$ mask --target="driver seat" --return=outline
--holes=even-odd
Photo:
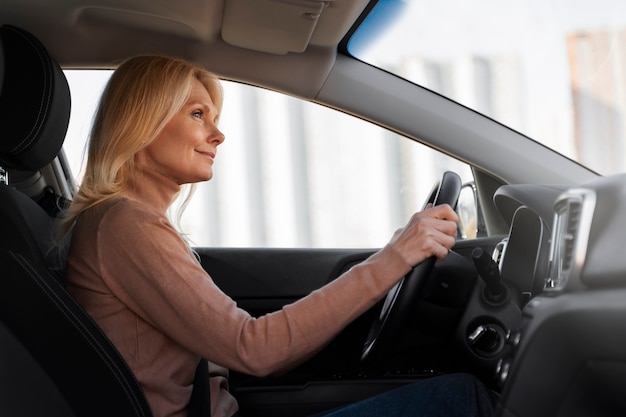
[[[0,174],[3,182],[0,186],[0,263],[2,270],[0,281],[0,387],[0,416],[16,416],[61,415],[74,416],[127,416],[150,417],[152,413],[139,384],[119,353],[95,323],[65,290],[60,275],[52,270],[46,258],[54,246],[54,218],[35,201],[49,192],[36,187],[43,179],[41,169],[52,162],[60,151],[69,121],[70,95],[67,81],[59,65],[50,57],[41,43],[29,33],[16,27],[5,25],[0,27]],[[29,183],[29,195],[17,188]],[[9,178],[19,179],[10,183]]]

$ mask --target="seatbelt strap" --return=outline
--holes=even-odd
[[[211,413],[210,391],[208,362],[204,359],[201,359],[196,369],[192,393],[188,411],[188,417],[210,417]]]

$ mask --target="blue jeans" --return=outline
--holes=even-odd
[[[497,400],[497,396],[472,375],[459,373],[429,378],[383,393],[365,400],[324,413],[316,414],[315,417],[399,417],[403,416],[422,417],[489,417],[493,415]]]

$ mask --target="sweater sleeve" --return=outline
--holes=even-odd
[[[137,315],[181,345],[208,360],[234,370],[260,376],[271,374],[290,367],[307,358],[328,342],[349,323],[381,299],[396,282],[409,271],[410,267],[393,247],[387,246],[327,285],[278,311],[259,318],[253,318],[218,288],[193,255],[188,247],[164,216],[149,210],[140,203],[125,199],[107,210],[97,227],[97,246],[100,274],[112,293]]]

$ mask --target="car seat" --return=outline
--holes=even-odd
[[[24,192],[17,185],[36,183],[41,169],[51,163],[60,152],[69,121],[70,107],[70,94],[67,81],[59,65],[51,58],[42,44],[28,31],[4,24],[0,29],[0,175],[3,182],[0,186],[0,410],[2,417],[57,416],[132,416],[151,417],[152,413],[141,388],[132,372],[117,350],[97,325],[66,291],[62,282],[62,274],[51,264],[49,255],[54,249],[54,210],[45,210],[36,200],[49,193],[46,189]],[[189,414],[209,416],[208,366],[204,362],[199,365],[195,385]]]

